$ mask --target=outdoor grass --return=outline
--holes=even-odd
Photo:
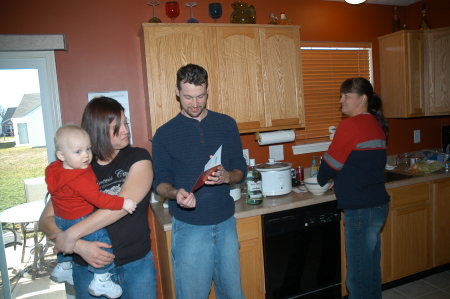
[[[45,175],[45,169],[48,163],[46,148],[14,147],[14,142],[3,142],[3,136],[0,140],[0,168],[0,212],[6,209],[22,203],[26,202],[24,186],[23,180],[31,178],[41,177]]]

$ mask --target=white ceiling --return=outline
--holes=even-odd
[[[374,4],[387,5],[404,6],[407,6],[414,3],[421,1],[419,0],[368,0],[364,3]],[[344,1],[342,0],[324,0],[327,1]]]

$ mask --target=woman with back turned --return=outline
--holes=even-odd
[[[340,89],[341,97],[342,112],[349,116],[340,123],[333,140],[321,163],[318,175],[318,183],[323,186],[329,179],[334,179],[335,192],[338,202],[338,207],[344,211],[344,217],[347,269],[346,284],[349,291],[349,299],[381,299],[381,271],[380,267],[381,251],[380,233],[385,223],[389,207],[389,197],[384,184],[385,175],[384,170],[386,162],[386,143],[388,132],[388,124],[383,114],[381,98],[373,90],[371,83],[363,78],[352,78],[343,82]]]

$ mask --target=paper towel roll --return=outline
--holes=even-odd
[[[261,145],[275,144],[279,143],[292,142],[295,140],[295,132],[292,130],[279,130],[281,131],[276,131],[261,133],[259,133],[258,144]]]

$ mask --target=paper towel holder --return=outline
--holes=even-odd
[[[255,132],[254,134],[255,138],[255,142],[256,140],[260,146],[270,144],[282,143],[293,142],[295,139],[295,130],[275,130],[277,131],[263,132]],[[278,139],[272,143],[267,143],[261,142],[263,138],[262,139],[262,135],[267,134],[265,135],[276,134],[278,133],[282,133],[288,135],[290,135],[290,137],[284,137],[280,139]]]

